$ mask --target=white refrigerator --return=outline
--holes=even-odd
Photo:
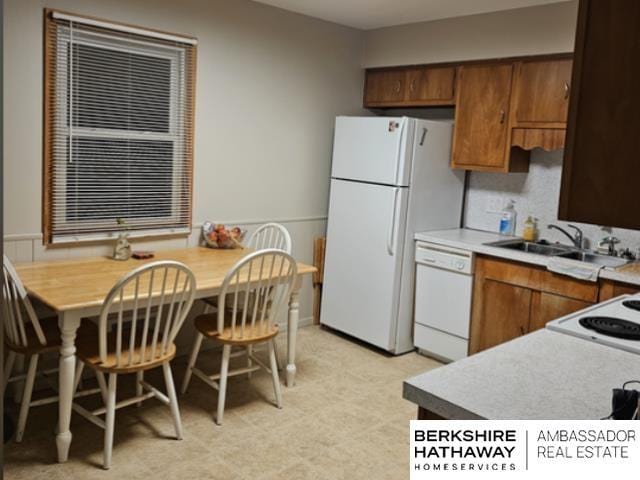
[[[412,337],[414,280],[414,234],[419,231],[452,228],[460,226],[464,187],[464,172],[452,170],[449,165],[452,139],[452,122],[398,117],[341,117],[336,117],[321,312],[321,323],[395,354],[404,353],[415,349]]]

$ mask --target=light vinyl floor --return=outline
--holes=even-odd
[[[408,479],[408,421],[416,416],[417,407],[401,398],[402,380],[438,366],[438,362],[412,353],[396,357],[389,356],[316,326],[299,329],[296,387],[283,389],[283,410],[276,409],[270,376],[265,372],[254,373],[251,381],[244,375],[229,379],[224,425],[218,427],[213,420],[218,393],[194,377],[188,392],[179,398],[185,439],[175,441],[169,408],[152,398],[138,408],[132,406],[116,411],[113,467],[108,472],[101,469],[103,431],[75,413],[72,418],[73,440],[68,463],[57,465],[53,432],[57,416],[57,404],[31,408],[23,443],[5,445],[4,478],[12,480],[171,479],[177,480],[206,479],[332,479]],[[210,350],[200,354],[198,365],[213,372],[218,370],[220,352]],[[187,359],[180,357],[172,365],[177,387],[181,384]],[[146,379],[164,391],[161,369],[146,374]],[[118,381],[119,392],[132,392],[132,377]],[[284,357],[286,336],[279,335],[279,351]],[[5,403],[15,418],[16,408],[7,397]],[[84,399],[84,406],[98,406],[97,399]]]

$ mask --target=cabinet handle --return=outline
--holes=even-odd
[[[500,124],[503,124],[505,121],[506,113],[504,109],[501,109],[500,112]]]
[[[570,87],[568,83],[566,81],[564,84],[564,98],[565,100],[569,98]]]
[[[398,93],[399,93],[401,89],[401,85],[400,81],[397,81],[396,83],[395,92]]]
[[[415,91],[415,80],[412,80],[410,84],[410,91],[413,92]]]

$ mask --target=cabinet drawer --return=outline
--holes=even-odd
[[[482,262],[485,278],[523,287],[535,290],[539,290],[541,285],[541,278],[544,271],[539,267],[519,263],[501,259],[487,258],[479,258],[477,262]]]
[[[556,294],[561,296],[586,302],[598,302],[598,283],[575,280],[563,275],[557,274],[549,271],[545,271],[543,277],[541,289],[544,292]]]

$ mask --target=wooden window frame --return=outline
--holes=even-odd
[[[184,157],[186,161],[188,183],[186,189],[186,197],[189,201],[188,208],[188,229],[192,230],[193,220],[193,178],[196,80],[197,58],[197,38],[192,36],[184,35],[96,17],[76,14],[61,10],[44,8],[43,27],[43,130],[42,221],[43,245],[48,246],[53,244],[53,196],[54,192],[53,181],[53,152],[54,148],[53,135],[53,122],[51,117],[56,99],[51,80],[55,78],[55,60],[57,53],[55,44],[51,40],[55,26],[54,14],[61,14],[87,20],[140,31],[156,34],[183,38],[192,40],[192,57],[185,70],[188,77],[185,89],[189,111],[188,124],[185,129],[185,150]],[[142,236],[148,237],[172,235],[165,230],[156,232],[151,230],[137,234],[131,231],[131,237]],[[96,237],[103,237],[106,241],[116,230],[112,231],[97,233]],[[59,241],[54,243],[78,243],[85,240],[77,240]],[[87,241],[101,241],[103,238],[91,238]],[[190,234],[181,232],[177,235],[183,236]]]

